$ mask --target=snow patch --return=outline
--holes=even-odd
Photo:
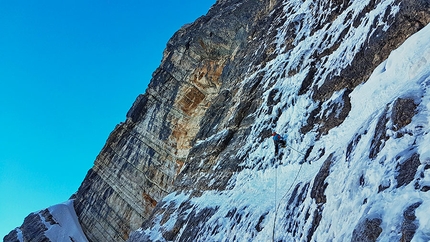
[[[68,242],[73,241],[78,242],[86,242],[88,241],[86,237],[83,232],[74,209],[73,200],[69,200],[65,202],[48,208],[49,212],[52,214],[53,218],[56,222],[56,224],[45,223],[48,229],[45,233],[46,237],[52,241],[61,242]]]
[[[21,230],[22,229],[16,228],[17,234],[17,238],[19,242],[24,242],[23,238],[23,234]]]

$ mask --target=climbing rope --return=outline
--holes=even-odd
[[[295,183],[302,168],[305,162],[303,162],[300,166],[298,171],[293,181],[288,189],[279,201],[279,204],[276,204],[277,194],[277,188],[278,172],[276,168],[275,181],[275,207],[274,221],[272,235],[272,242],[274,242],[276,227],[276,223],[277,213],[281,204],[281,202],[287,195]],[[306,156],[305,154],[292,147],[288,145],[285,146],[287,146],[293,150],[305,156]]]
[[[287,146],[293,150],[299,153],[300,154],[304,155],[305,157],[306,155],[306,154],[288,145],[285,146]]]

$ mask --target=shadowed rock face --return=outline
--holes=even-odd
[[[166,241],[194,241],[195,236],[217,211],[217,207],[194,210],[190,201],[177,204],[161,201],[168,195],[186,192],[192,197],[198,197],[206,191],[227,191],[233,175],[246,168],[245,161],[250,157],[236,153],[251,141],[257,143],[269,138],[272,130],[282,117],[282,110],[295,106],[296,97],[286,96],[280,90],[271,88],[285,78],[296,78],[291,88],[297,88],[296,96],[306,96],[316,105],[309,105],[298,130],[303,136],[311,133],[316,141],[344,122],[351,110],[350,93],[369,78],[373,70],[410,36],[430,22],[430,4],[427,0],[394,1],[393,6],[399,6],[398,11],[390,7],[366,26],[373,29],[353,56],[345,56],[338,70],[329,69],[333,56],[344,47],[344,38],[354,34],[355,29],[365,24],[365,17],[384,1],[371,1],[356,14],[351,7],[354,1],[304,1],[303,5],[281,0],[220,0],[203,16],[192,23],[181,28],[168,42],[161,65],[155,71],[146,92],[138,97],[127,114],[126,120],[114,129],[76,194],[75,209],[85,233],[90,241],[149,241],[150,235],[138,232],[130,233],[142,226],[142,230],[158,229]],[[310,225],[292,220],[281,226],[287,232],[311,241],[314,233],[318,228],[327,199],[325,193],[332,164],[340,160],[331,153],[313,178],[307,183],[295,185],[285,212],[288,216],[296,216],[310,221]],[[375,160],[388,138],[387,129],[399,131],[410,123],[416,112],[417,104],[410,98],[400,98],[388,105],[378,120],[368,156]],[[375,241],[379,235],[382,221],[378,218],[362,218],[354,230],[353,241]],[[413,180],[420,164],[419,157],[412,153],[399,164],[398,186],[407,185]],[[305,160],[317,160],[325,156],[325,149],[314,151],[312,146],[306,151]],[[226,218],[240,222],[245,215],[233,204]],[[260,216],[251,227],[259,232],[263,230],[267,213]],[[270,71],[270,67],[281,54],[287,60],[282,68]],[[366,132],[355,137],[348,147],[347,160],[361,138]],[[338,33],[331,27],[341,19],[346,27]],[[172,226],[163,228],[173,213],[179,214]],[[304,51],[297,51],[303,42],[314,43]],[[257,115],[271,114],[271,119],[257,120]],[[414,223],[405,216],[405,228]],[[290,100],[288,105],[278,108],[283,100]],[[260,98],[270,90],[268,100]],[[304,202],[308,193],[312,201]],[[252,131],[256,136],[248,140]],[[384,183],[382,190],[391,186]],[[366,183],[363,177],[359,184]],[[215,234],[218,228],[211,228]],[[404,232],[405,238],[411,236]]]

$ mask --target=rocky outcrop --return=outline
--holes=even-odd
[[[405,210],[403,215],[404,219],[402,225],[402,236],[400,241],[412,241],[413,238],[418,227],[415,221],[416,220],[415,211],[421,204],[421,202],[417,202],[417,203],[411,205]]]
[[[75,241],[84,242],[88,241],[82,231],[73,207],[73,200],[70,200],[64,203],[52,206],[48,208],[31,214],[26,217],[22,226],[13,230],[7,235],[3,239],[4,242],[35,242],[39,241],[48,242],[71,242]]]
[[[44,233],[48,229],[42,220],[41,216],[37,213],[32,213],[25,218],[22,226],[21,227],[11,231],[4,239],[5,242],[13,242],[20,241],[19,236],[25,241],[40,241],[49,242],[49,240]],[[40,214],[46,214],[46,210]]]
[[[384,216],[380,211],[388,208],[382,202],[393,198],[395,189],[413,190],[414,194],[427,192],[430,182],[426,148],[426,102],[428,83],[425,75],[426,55],[414,68],[404,65],[405,72],[398,75],[421,88],[401,92],[407,85],[393,75],[376,85],[371,82],[391,69],[397,59],[389,59],[394,50],[430,22],[430,3],[425,0],[402,1],[396,0],[362,1],[220,0],[202,17],[180,29],[168,42],[161,65],[155,71],[146,92],[138,97],[127,114],[126,120],[115,128],[76,194],[75,210],[89,241],[332,241],[375,241],[381,237],[387,240],[411,239],[420,229],[415,212],[428,204],[422,201],[401,201],[402,207],[392,209],[394,215]],[[287,134],[287,147],[279,160],[273,156],[270,136],[273,130]],[[373,89],[387,84],[394,83],[392,89],[395,95]]]
[[[358,225],[354,230],[351,242],[375,242],[381,233],[382,232],[382,228],[380,226],[382,222],[383,221],[379,218],[375,218],[371,219],[366,219],[358,224]]]

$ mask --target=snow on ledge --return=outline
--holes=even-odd
[[[68,200],[66,202],[49,207],[48,209],[51,214],[56,222],[56,224],[45,223],[48,229],[45,234],[51,241],[62,242],[68,242],[72,241],[79,242],[88,242],[88,241],[81,227],[74,209],[73,202],[75,200]]]

